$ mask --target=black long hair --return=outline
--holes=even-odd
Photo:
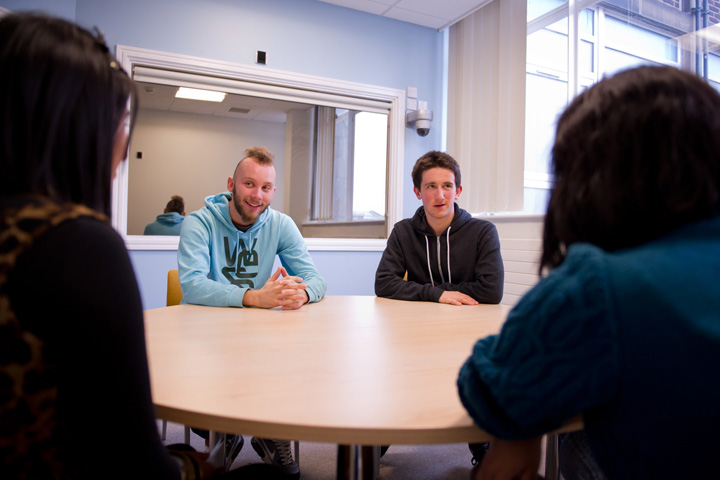
[[[137,99],[136,87],[109,52],[103,38],[64,20],[34,13],[11,14],[0,19],[0,195],[41,195],[57,201],[84,204],[109,216],[112,171],[111,164],[115,135],[130,102],[134,113]]]
[[[686,224],[717,215],[720,211],[720,95],[698,76],[670,67],[648,67],[626,70],[600,82],[579,95],[559,118],[552,157],[555,180],[545,221],[540,272],[557,267],[564,260],[567,247],[576,242],[589,242],[607,251],[640,245]]]

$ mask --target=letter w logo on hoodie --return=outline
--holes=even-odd
[[[251,279],[257,276],[257,272],[251,273],[246,273],[244,266],[258,266],[258,254],[255,249],[257,238],[253,239],[252,245],[249,252],[243,239],[238,240],[241,250],[238,257],[238,245],[234,245],[231,252],[228,237],[224,237],[224,242],[226,261],[227,266],[222,269],[223,274],[231,283],[241,287],[246,286],[250,288],[254,288],[254,283]]]

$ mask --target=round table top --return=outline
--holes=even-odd
[[[455,306],[425,302],[407,302],[367,296],[330,296],[291,312],[278,309],[224,308],[182,305],[145,311],[146,338],[154,402],[159,418],[216,431],[281,439],[369,445],[475,442],[487,441],[491,437],[475,426],[458,399],[456,384],[458,373],[477,339],[498,332],[510,308],[504,305]]]

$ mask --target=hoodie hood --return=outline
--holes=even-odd
[[[168,213],[164,213],[157,216],[156,219],[157,222],[163,225],[172,226],[179,224],[184,220],[184,216],[176,212],[170,212]]]

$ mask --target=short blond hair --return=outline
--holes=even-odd
[[[241,164],[245,159],[250,158],[254,159],[258,163],[262,165],[267,165],[274,166],[273,159],[274,161],[274,155],[266,147],[262,146],[258,146],[254,147],[251,147],[245,150],[243,158],[237,164],[233,174],[233,178],[236,178],[238,170]]]
[[[251,158],[255,159],[258,163],[268,165],[273,165],[274,155],[266,147],[262,146],[258,146],[254,147],[251,147],[245,150],[245,158]]]

